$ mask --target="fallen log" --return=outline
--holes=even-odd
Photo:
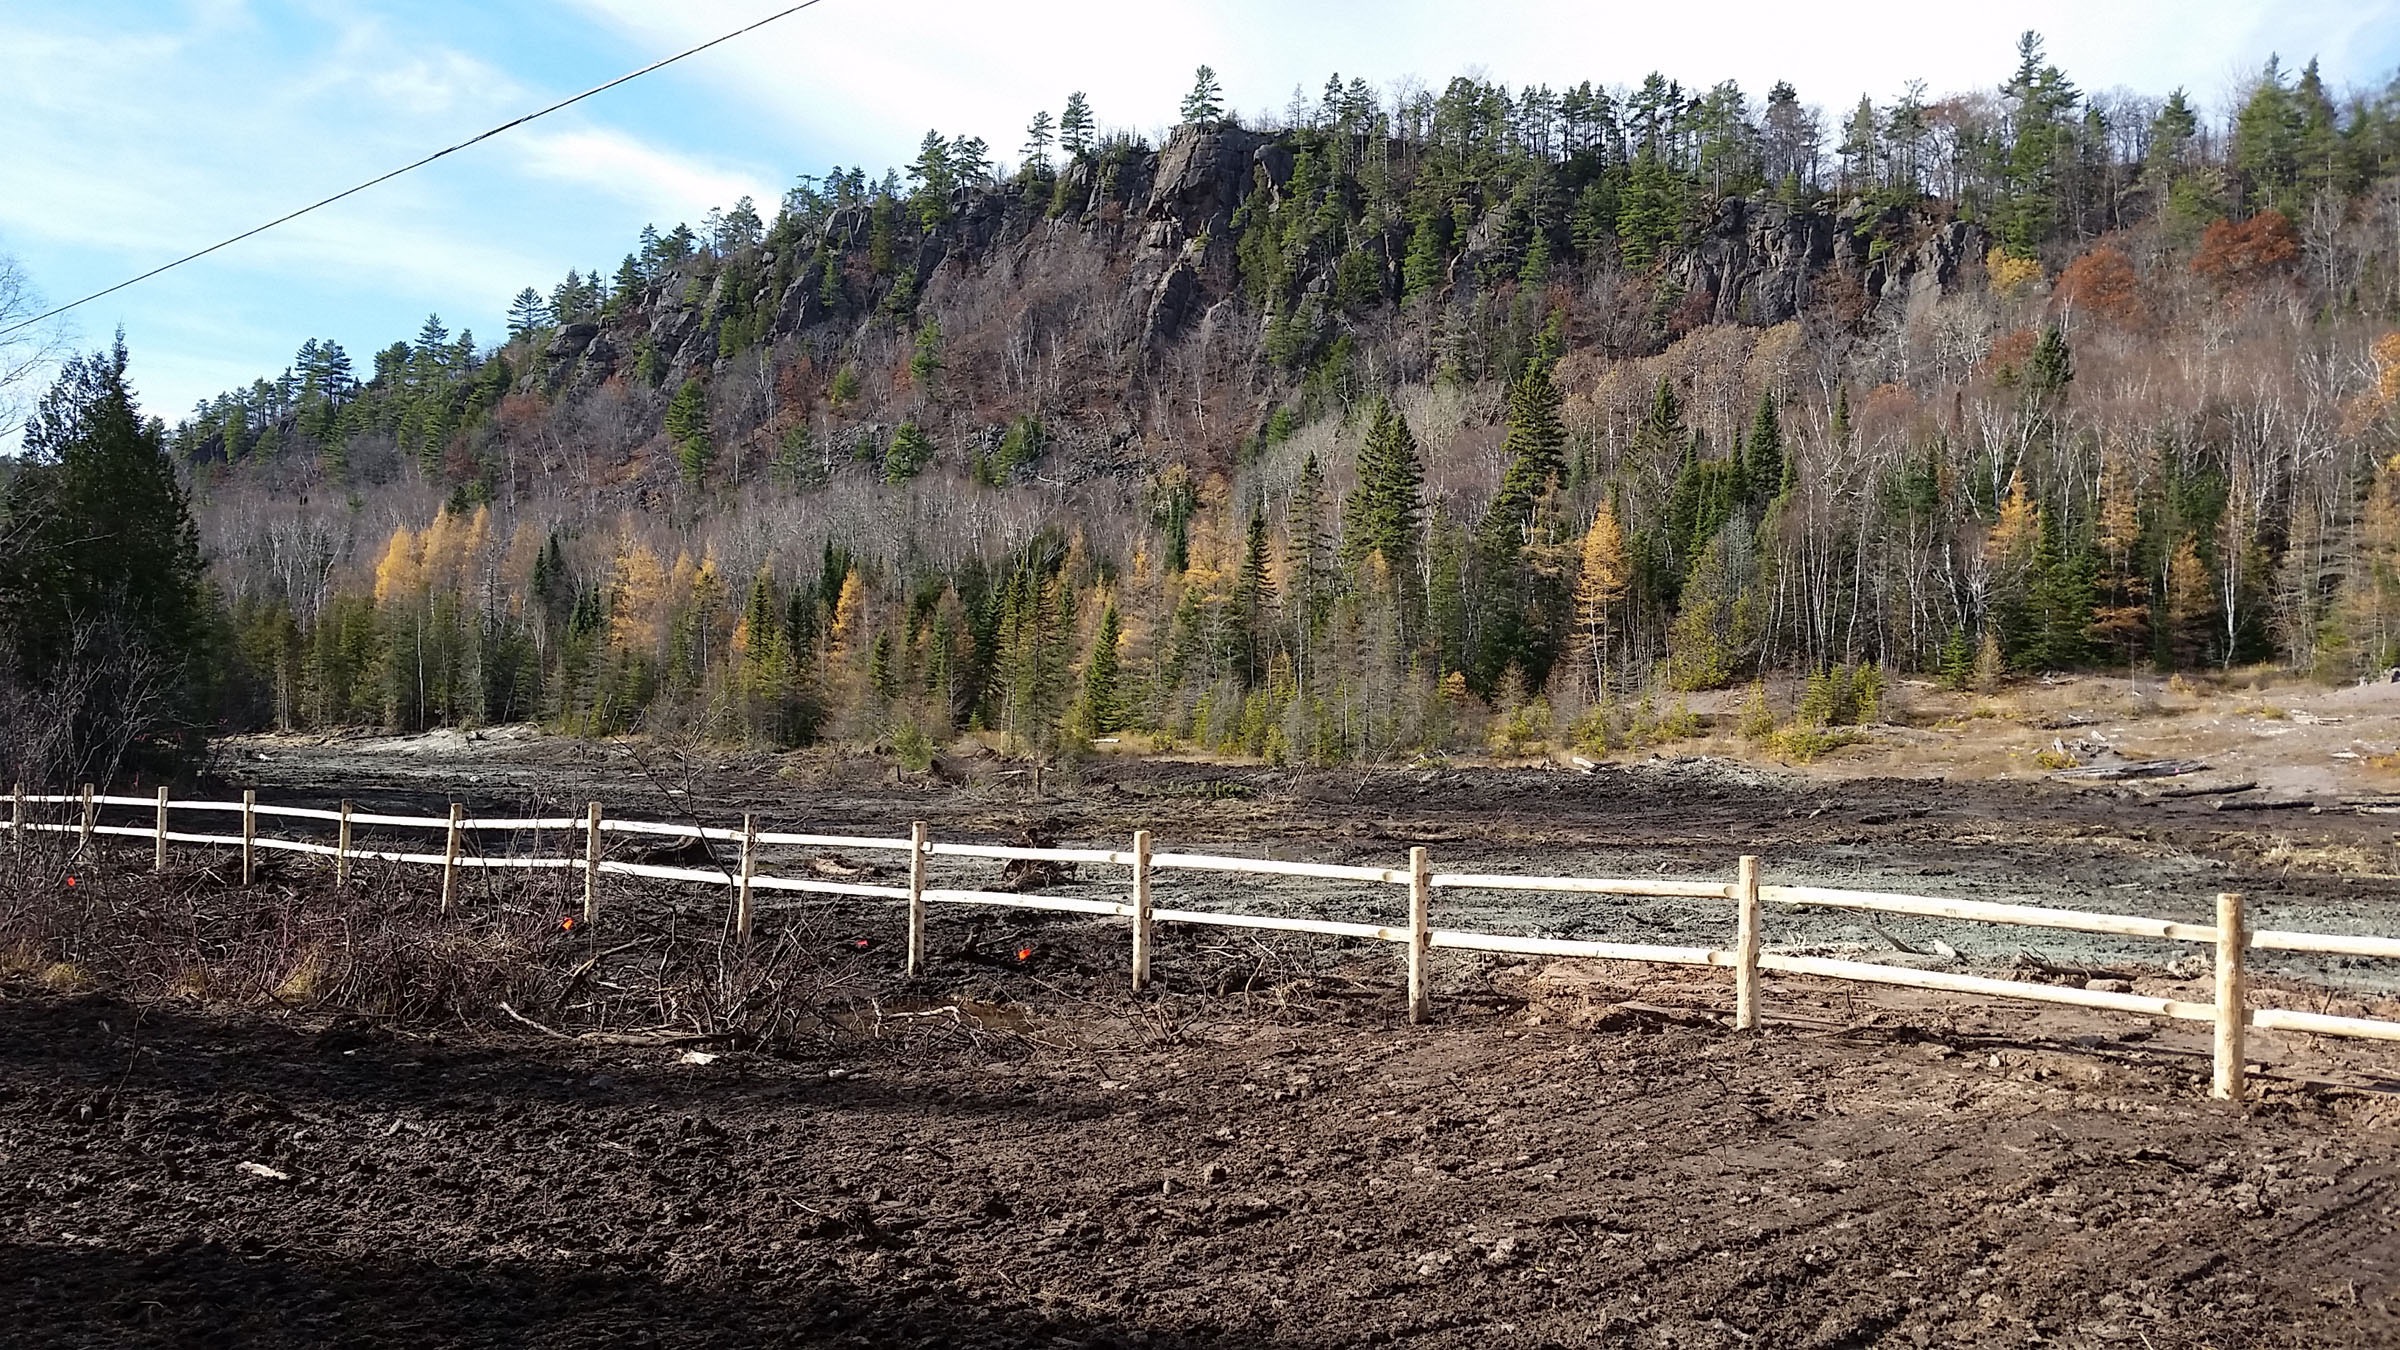
[[[2255,790],[2258,785],[2254,780],[2224,785],[2197,785],[2163,790],[2154,795],[2159,799],[2179,799],[2218,795],[2229,795]]]
[[[2206,762],[2197,760],[2160,759],[2113,765],[2063,770],[2052,774],[2054,778],[2093,781],[2115,781],[2159,777],[2175,777],[2206,770],[2209,766]]]

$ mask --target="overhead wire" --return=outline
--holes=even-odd
[[[260,234],[526,124],[815,6],[823,0],[804,0],[739,28],[492,128],[405,165],[116,284],[1,329],[0,337],[28,328]]]

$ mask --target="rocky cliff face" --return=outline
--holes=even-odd
[[[1693,246],[1671,265],[1687,293],[1704,292],[1713,297],[1713,321],[1766,327],[1790,319],[1821,296],[1828,282],[1843,281],[1861,316],[1891,317],[1957,286],[1962,265],[1988,243],[1976,227],[1959,221],[1933,222],[1906,211],[1872,215],[1858,203],[1839,212],[1792,207],[1764,198],[1735,198],[1722,201]]]
[[[1002,288],[977,302],[1004,307],[1031,271],[1078,275],[1082,285],[1115,291],[1083,297],[1088,306],[1125,313],[1132,331],[1109,348],[1122,354],[1120,375],[1131,379],[1189,334],[1198,320],[1240,294],[1235,216],[1252,191],[1282,189],[1293,169],[1293,150],[1272,136],[1243,130],[1185,128],[1159,149],[1126,149],[1072,166],[1062,186],[999,184],[956,192],[945,225],[897,247],[901,284],[914,296]],[[1758,196],[1721,200],[1687,245],[1658,264],[1657,276],[1689,298],[1704,296],[1711,321],[1761,326],[1784,322],[1819,302],[1833,302],[1850,319],[1890,320],[1960,285],[1963,269],[1989,245],[1979,227],[1913,212],[1796,207]],[[659,285],[639,312],[610,330],[582,323],[559,332],[535,377],[552,388],[595,385],[622,367],[644,341],[670,380],[705,371],[721,359],[713,318],[729,309],[728,287],[763,274],[781,284],[745,298],[772,315],[764,335],[773,341],[822,329],[829,337],[860,328],[878,311],[856,299],[830,307],[808,269],[784,266],[770,252],[750,271],[697,265]],[[852,262],[868,248],[873,225],[866,207],[835,212],[824,229],[823,250]],[[1499,233],[1498,209],[1469,229],[1468,244]],[[1458,268],[1454,285],[1473,286],[1472,268]]]

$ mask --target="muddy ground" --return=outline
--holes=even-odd
[[[938,841],[1018,842],[1030,832],[1058,844],[1127,848],[1135,828],[1152,829],[1158,848],[1403,867],[1409,845],[1428,845],[1437,871],[1729,879],[1740,853],[1761,854],[1765,881],[2040,904],[2213,924],[2218,891],[2244,892],[2254,926],[2372,934],[2400,933],[2400,817],[2329,795],[2318,806],[2201,791],[2243,771],[2242,760],[2199,778],[2085,784],[2041,779],[1861,776],[1847,762],[1808,770],[1694,754],[1596,766],[1305,771],[1100,754],[1035,782],[1025,766],[985,754],[952,755],[937,774],[903,774],[888,756],[676,754],[647,743],[572,741],[504,730],[470,739],[451,732],[413,738],[248,738],[227,751],[223,788],[258,787],[262,800],[439,814],[452,797],[479,811],[576,813],[597,797],[612,816],[736,825],[750,811],[764,828],[889,837],[924,819]],[[2109,972],[2192,970],[2193,949],[2137,940],[1771,907],[1766,938],[1770,949],[1980,970],[2046,962]],[[1436,896],[1435,926],[1608,940],[1722,946],[1731,942],[1731,912],[1724,902],[1443,891]],[[1160,872],[1158,903],[1386,921],[1405,916],[1405,894],[1393,889]],[[2400,994],[2400,963],[2259,953],[2258,970],[2336,989],[2353,1012],[2372,1012]],[[1121,897],[1125,877],[1088,869],[1059,893]],[[988,885],[994,868],[945,862],[934,884]],[[479,840],[491,851],[572,848],[575,841]],[[789,854],[765,857],[768,870],[804,864]]]
[[[1724,973],[1439,954],[1434,1024],[1408,1027],[1394,948],[1172,928],[1160,936],[1157,990],[1125,992],[1123,922],[937,909],[930,976],[903,981],[889,905],[770,904],[760,943],[829,955],[812,1003],[759,1038],[614,1022],[594,1040],[592,985],[508,1017],[356,1018],[324,998],[139,997],[31,972],[0,980],[0,1318],[8,1345],[1650,1346],[2364,1346],[2400,1343],[2400,1052],[2258,1034],[2259,1099],[2243,1108],[2208,1101],[2205,1026],[1768,977],[1764,1031],[1732,1033]],[[1715,875],[1751,851],[1782,877],[2204,917],[2215,890],[2244,889],[2281,922],[2397,932],[2388,827],[2372,815],[2210,809],[2209,799],[2002,781],[1815,780],[1710,759],[1572,771],[1309,773],[1104,759],[1042,787],[991,760],[896,783],[889,760],[662,759],[652,750],[499,739],[435,753],[256,744],[228,767],[271,799],[415,808],[456,794],[483,810],[608,799],[612,813],[882,834],[921,818],[941,837],[1115,842],[1142,826],[1168,844],[1326,860],[1386,861],[1427,842],[1443,867]],[[1771,944],[2204,995],[2208,975],[2153,943],[2118,950],[1939,930],[1771,915]],[[1438,923],[1716,942],[1721,908],[1443,897]],[[721,932],[722,895],[626,883],[596,931],[558,939],[604,957],[623,933]],[[1160,902],[1357,914],[1391,894],[1191,878]],[[2343,968],[2277,972],[2268,999],[2389,1015],[2384,976]],[[580,899],[551,878],[463,903],[506,907],[532,926]],[[258,893],[304,893],[321,881],[310,861],[276,857]],[[242,897],[220,867],[183,883]]]
[[[533,1032],[407,1030],[318,1015],[234,1013],[9,990],[0,1020],[0,1319],[9,1345],[958,1346],[2374,1346],[2400,1339],[2394,1100],[2388,1093],[2275,1082],[2249,1111],[2204,1100],[2205,1059],[2136,1023],[2092,1028],[2010,1009],[1877,1010],[1830,991],[1778,984],[1782,1022],[1747,1037],[1675,1008],[1707,993],[1586,973],[1517,972],[1513,997],[1445,1002],[1439,1026],[1409,1029],[1390,990],[1360,999],[1168,998],[1176,1012],[1023,989],[1024,1004],[994,1004],[988,976],[956,1017],[886,1017],[874,1033],[760,1052],[571,1043]]]

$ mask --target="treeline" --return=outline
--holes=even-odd
[[[822,737],[924,744],[978,726],[1035,749],[1112,736],[1333,763],[1473,745],[1620,744],[1688,730],[1678,698],[1783,672],[1816,673],[1818,693],[1764,718],[1821,727],[1871,707],[1886,673],[1986,684],[2015,672],[2276,662],[2337,679],[2400,659],[2400,489],[2392,482],[2400,307],[2400,94],[2344,97],[2273,62],[2215,128],[2183,98],[2086,97],[2028,41],[1998,92],[1813,113],[1784,85],[1755,106],[1738,87],[1518,90],[1471,80],[1391,101],[1338,79],[1284,112],[1231,229],[1235,358],[1155,357],[1105,401],[1021,373],[1083,330],[1001,325],[967,269],[941,270],[993,209],[1056,216],[1105,236],[1145,148],[1099,132],[1083,99],[1036,122],[1008,178],[980,142],[929,134],[906,174],[844,169],[800,183],[769,222],[747,201],[693,229],[650,231],[620,267],[518,295],[509,343],[487,354],[433,322],[355,381],[330,343],[305,347],[290,376],[205,408],[173,435],[202,488],[224,610],[225,714],[232,722],[410,727],[532,718],[581,732],[684,729],[784,746]],[[1796,320],[1767,329],[1713,323],[1683,264],[1719,200],[1742,193],[1807,204],[1830,192],[1859,200],[1839,217],[1882,260],[1963,219],[1982,241],[1943,292],[1875,309],[1849,274],[1828,274]],[[568,386],[558,354],[609,342],[616,359],[597,386]],[[266,465],[307,466],[314,508],[268,498]],[[1205,71],[1185,120],[1228,124]],[[1085,326],[1124,297],[1075,292]]]

